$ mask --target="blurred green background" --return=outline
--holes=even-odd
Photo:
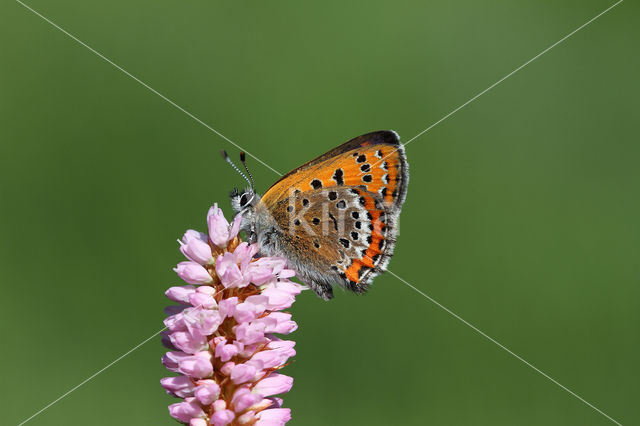
[[[640,261],[640,191],[638,7],[628,0],[407,146],[411,177],[396,254],[389,268],[623,424],[640,424]],[[181,259],[176,240],[186,228],[204,229],[207,206],[218,201],[229,213],[228,190],[243,182],[219,157],[224,148],[236,158],[238,150],[16,2],[0,4],[0,201],[0,220],[2,424],[17,424],[161,328],[166,288],[179,282],[171,269]],[[407,140],[613,3],[608,1],[317,1],[132,1],[29,0],[27,4],[283,173],[350,138],[377,129],[392,128]],[[341,292],[328,304],[306,291],[294,306],[298,356],[285,371],[296,379],[284,403],[293,409],[292,425],[605,425],[611,422],[387,273],[362,298]],[[165,407],[172,401],[159,386],[162,348],[157,337],[31,421],[32,425],[174,424]],[[279,177],[251,159],[260,191]]]

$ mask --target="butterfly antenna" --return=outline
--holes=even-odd
[[[255,194],[255,188],[254,179],[249,169],[246,164],[245,152],[241,152],[240,155],[240,160],[244,167],[249,177],[251,185],[251,189]]]
[[[253,183],[247,177],[232,161],[229,157],[225,150],[222,150],[222,155],[225,161],[232,166],[234,170],[240,174],[249,184],[253,191]]]

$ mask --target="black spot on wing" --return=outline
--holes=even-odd
[[[343,178],[344,174],[342,169],[336,169],[332,177],[334,181],[335,181],[337,185],[342,185],[344,184],[344,180]]]

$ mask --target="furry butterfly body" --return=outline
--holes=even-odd
[[[365,293],[375,276],[384,271],[395,247],[398,218],[406,196],[408,180],[408,167],[403,147],[394,131],[379,131],[360,136],[349,141],[286,174],[261,197],[251,189],[241,193],[236,190],[231,194],[232,208],[243,216],[241,228],[247,233],[249,240],[258,244],[263,255],[286,257],[299,278],[325,300],[333,298],[332,285],[336,283],[356,293]]]

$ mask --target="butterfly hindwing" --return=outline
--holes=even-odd
[[[306,192],[292,193],[291,197],[279,203],[272,209],[273,217],[277,224],[280,249],[289,254],[288,258],[296,270],[300,278],[322,296],[331,298],[331,283],[338,283],[357,293],[364,293],[373,278],[382,272],[392,253],[396,234],[394,215],[385,206],[381,196],[357,187],[344,185],[328,188],[321,188]]]

